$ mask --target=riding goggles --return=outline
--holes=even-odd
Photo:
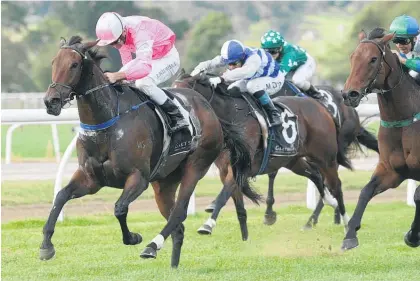
[[[407,45],[411,43],[411,39],[409,38],[404,38],[396,37],[398,38],[394,38],[393,41],[394,44]]]

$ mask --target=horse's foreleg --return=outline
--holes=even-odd
[[[114,213],[120,224],[123,240],[124,245],[134,245],[138,244],[142,242],[142,238],[140,234],[130,232],[128,228],[127,223],[128,206],[132,202],[146,190],[148,185],[148,176],[138,170],[134,170],[127,178],[123,191],[120,197],[116,203],[114,209]]]
[[[420,187],[419,185],[416,189],[414,196],[414,201],[416,206],[415,215],[411,228],[407,234],[406,234],[404,239],[406,244],[411,247],[416,247],[420,246]]]
[[[275,202],[274,195],[274,182],[277,175],[278,171],[271,173],[268,175],[269,179],[269,183],[267,196],[266,201],[267,206],[264,218],[264,224],[269,225],[273,225],[276,221],[276,213],[277,212],[273,211],[273,206]]]
[[[307,178],[313,182],[317,188],[321,195],[320,198],[324,197],[324,191],[325,189],[322,176],[318,168],[314,164],[309,162],[302,158],[299,158],[297,161],[286,166],[289,169],[295,173],[295,174],[303,176]],[[318,222],[318,218],[323,208],[324,205],[321,199],[321,202],[318,202],[317,206],[305,225],[303,227],[304,230],[308,229],[312,229]]]
[[[163,246],[164,242],[167,238],[187,217],[187,210],[190,198],[198,181],[205,175],[214,159],[213,158],[206,168],[200,168],[199,164],[194,162],[198,162],[201,160],[191,161],[187,162],[184,175],[183,175],[180,188],[176,202],[170,215],[167,223],[163,229],[146,247],[140,255],[143,258],[156,258],[158,249],[159,251]],[[202,155],[202,161],[209,161],[209,159]],[[179,261],[179,257],[175,259],[173,256],[172,261]],[[177,267],[179,264],[172,264],[172,267]]]
[[[73,175],[68,185],[59,191],[54,201],[54,203],[47,221],[43,229],[43,241],[40,248],[40,260],[48,260],[52,258],[55,254],[54,246],[51,241],[54,231],[57,219],[64,205],[71,199],[82,197],[88,194],[93,194],[97,192],[101,187],[96,183],[87,175],[79,168]]]
[[[200,234],[211,234],[213,229],[216,225],[216,221],[221,210],[225,205],[231,196],[233,191],[234,182],[233,178],[231,181],[227,181],[220,192],[215,201],[215,207],[210,218],[196,231]]]
[[[386,170],[380,163],[376,169],[371,179],[367,185],[363,188],[359,196],[358,202],[355,210],[348,224],[348,230],[345,236],[342,246],[342,250],[348,250],[356,247],[359,245],[357,237],[357,232],[361,227],[361,221],[362,217],[367,205],[372,198],[376,195],[381,193],[390,188],[394,188],[400,185],[400,184],[404,179],[394,171],[390,170]]]
[[[323,199],[327,201],[329,205],[333,206],[335,210],[337,206],[344,224],[345,232],[347,232],[348,228],[349,217],[347,213],[346,213],[343,195],[341,181],[339,178],[337,170],[337,163],[330,163],[329,167],[325,167],[321,169],[325,177],[328,188],[331,192],[331,194],[326,191]]]
[[[219,175],[222,182],[223,186],[221,191],[213,202],[213,208],[211,212],[211,217],[196,231],[200,234],[206,235],[211,234],[213,229],[216,225],[216,221],[221,209],[226,203],[232,195],[233,187],[234,182],[232,169],[229,163],[230,159],[227,153],[222,152],[216,160],[215,163],[219,170]]]
[[[155,195],[155,199],[162,215],[168,220],[172,209],[175,203],[175,196],[177,188],[179,184],[179,180],[180,176],[179,172],[173,172],[172,176],[162,181],[152,183],[154,189]],[[183,245],[185,227],[181,222],[171,234],[173,243],[171,266],[175,267],[179,264],[182,245]],[[152,256],[153,258],[156,256]]]

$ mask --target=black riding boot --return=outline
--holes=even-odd
[[[268,115],[271,128],[273,126],[281,125],[282,121],[281,115],[279,111],[274,105],[272,101],[267,92],[263,91],[259,91],[255,93],[254,94],[254,95],[259,101]]]
[[[161,105],[162,109],[168,114],[171,120],[171,132],[174,132],[187,127],[189,126],[189,123],[184,118],[179,109],[175,104],[169,97],[165,102],[165,103]]]
[[[315,99],[322,99],[324,98],[322,94],[321,94],[317,88],[312,85],[311,85],[309,89],[306,92],[308,95]]]
[[[269,118],[270,123],[270,127],[281,125],[282,123],[281,113],[279,111],[274,105],[272,101],[270,99],[270,102],[266,104],[263,105],[263,107],[267,113]]]

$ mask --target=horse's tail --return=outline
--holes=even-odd
[[[378,115],[379,114],[376,114],[366,118],[361,124],[361,128],[359,133],[357,136],[357,141],[361,144],[365,146],[369,149],[376,151],[379,155],[379,151],[378,140],[375,135],[368,131],[363,125],[365,125],[369,119]]]
[[[261,201],[262,196],[255,191],[253,189],[250,185],[249,180],[249,175],[250,169],[252,162],[248,144],[247,144],[243,135],[240,130],[240,126],[235,125],[225,121],[219,118],[222,128],[224,136],[224,143],[226,147],[230,153],[230,161],[235,180],[242,193],[252,201],[257,204]]]
[[[351,161],[348,157],[347,155],[348,151],[348,147],[346,144],[346,142],[343,137],[341,137],[338,129],[336,130],[337,138],[337,147],[338,145],[337,160],[338,164],[350,170],[353,170],[353,167]]]

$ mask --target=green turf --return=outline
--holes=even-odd
[[[372,204],[367,209],[359,235],[360,247],[342,254],[340,248],[343,237],[343,227],[332,225],[332,210],[324,213],[316,230],[301,232],[300,228],[310,214],[306,208],[294,206],[280,207],[277,224],[269,227],[262,224],[263,208],[253,208],[248,211],[248,219],[250,238],[246,243],[241,241],[236,216],[233,212],[222,212],[212,237],[199,236],[195,231],[208,217],[204,212],[188,218],[186,222],[186,233],[182,252],[180,268],[176,270],[170,270],[171,239],[167,240],[156,260],[144,260],[139,258],[139,254],[164,225],[164,220],[156,213],[138,213],[129,215],[129,226],[131,230],[142,234],[144,240],[142,244],[135,246],[126,246],[122,244],[119,224],[112,215],[100,216],[89,216],[82,218],[66,218],[65,223],[58,223],[53,239],[56,250],[56,257],[49,261],[40,261],[38,257],[42,234],[43,220],[33,220],[2,224],[2,280],[166,280],[170,281],[179,280],[237,280],[244,281],[265,280],[329,280],[419,280],[419,249],[413,249],[406,246],[403,241],[403,236],[410,226],[413,216],[414,209],[403,203]],[[348,208],[351,214],[355,205],[349,204]]]
[[[52,138],[51,125],[26,125],[16,129],[13,134],[12,151],[12,161],[20,160],[23,158],[54,158],[54,152]],[[57,127],[59,138],[60,151],[63,153],[71,141],[74,136],[72,129],[75,125],[58,125]],[[6,134],[7,130],[10,126],[2,125],[1,128],[1,158],[5,157]],[[76,153],[74,150],[73,156],[76,157]]]
[[[51,203],[54,186],[54,181],[8,181],[2,182],[1,197],[2,206],[7,206],[21,204],[32,204]],[[290,192],[306,192],[307,179],[303,177],[292,174],[283,174],[279,173],[275,182],[275,194]],[[342,181],[344,190],[357,189],[361,189],[368,181],[372,173],[369,171],[361,171],[353,172],[345,171],[340,171],[340,177]],[[205,177],[201,180],[196,188],[196,196],[210,196],[214,197],[220,192],[222,185],[218,177],[216,178]],[[121,190],[110,188],[104,188],[96,194],[77,199],[81,202],[88,202],[92,200],[110,201],[115,202],[121,193]],[[258,176],[256,181],[251,184],[261,193],[266,194],[268,185],[268,175]],[[139,199],[149,199],[153,197],[153,190],[150,185],[148,189]]]

